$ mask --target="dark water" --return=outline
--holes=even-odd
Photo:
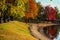
[[[53,40],[60,40],[60,26],[56,25],[52,26],[43,28],[44,32],[45,35]]]

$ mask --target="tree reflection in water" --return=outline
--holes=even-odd
[[[58,29],[56,25],[52,26],[46,27],[43,28],[44,33],[47,37],[51,38],[51,40],[53,40],[55,38],[57,38],[58,34]]]

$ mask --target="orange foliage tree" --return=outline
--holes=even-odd
[[[25,14],[25,18],[29,19],[30,18],[34,19],[38,14],[38,10],[37,5],[34,1],[35,0],[29,0],[29,9]]]

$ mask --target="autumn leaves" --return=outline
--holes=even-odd
[[[34,19],[38,14],[38,10],[37,5],[33,0],[29,0],[29,9],[25,14],[25,18],[29,19],[30,18]]]

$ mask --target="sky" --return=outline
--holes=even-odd
[[[49,5],[53,7],[57,6],[60,11],[60,0],[51,0],[53,1],[47,0],[36,0],[36,2],[41,2],[42,6],[44,6]]]

